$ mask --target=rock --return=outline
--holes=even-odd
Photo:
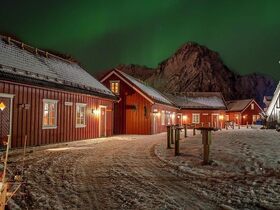
[[[219,206],[222,208],[220,209],[227,210],[235,210],[235,209],[227,205],[223,204]]]
[[[120,70],[142,80],[161,91],[165,93],[170,93],[195,92],[199,91],[206,92],[222,92],[226,100],[250,98],[255,98],[262,105],[263,95],[272,95],[276,87],[276,83],[271,79],[260,75],[254,74],[243,76],[238,75],[229,69],[223,62],[218,53],[196,43],[190,42],[184,45],[179,49],[171,57],[160,63],[158,67],[154,69],[148,68],[144,66],[130,65],[123,65],[116,67]]]

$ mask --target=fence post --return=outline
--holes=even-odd
[[[170,136],[171,138],[171,127],[169,124],[167,127],[167,149],[170,149],[171,147]]]
[[[184,135],[186,139],[187,135],[187,126],[188,125],[184,124],[184,133],[186,135]]]
[[[174,130],[173,129],[173,125],[171,125],[170,130],[170,138],[171,144],[174,144],[174,140],[173,138],[174,134],[173,136]]]
[[[177,128],[175,130],[175,156],[179,156],[179,144],[180,134],[180,130],[181,129]]]
[[[196,134],[196,131],[194,126],[193,131],[193,136],[197,135]]]
[[[209,164],[210,148],[211,141],[212,135],[211,130],[203,129],[202,132],[202,136],[203,152],[203,164]]]

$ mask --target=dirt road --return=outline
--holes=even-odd
[[[219,209],[216,205],[190,187],[190,179],[179,177],[170,172],[170,168],[162,162],[158,160],[154,153],[154,146],[159,143],[165,141],[165,134],[160,134],[155,136],[121,136],[113,137],[108,140],[95,140],[70,143],[66,147],[55,148],[35,149],[33,153],[29,153],[26,159],[27,168],[25,174],[27,183],[24,189],[27,194],[25,200],[15,199],[16,203],[20,204],[21,207],[31,209],[139,209]]]

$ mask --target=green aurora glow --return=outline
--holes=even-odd
[[[256,72],[271,75],[275,79],[280,80],[280,1],[276,0],[191,0],[157,0],[81,1],[74,0],[62,1],[43,1],[35,0],[23,1],[9,0],[1,2],[0,11],[0,31],[14,34],[26,42],[37,47],[51,49],[72,55],[76,58],[93,74],[99,71],[113,67],[121,63],[128,64],[132,63],[154,67],[160,62],[174,53],[180,46],[189,41],[194,41],[206,46],[213,50],[219,52],[226,65],[233,70],[241,74]]]

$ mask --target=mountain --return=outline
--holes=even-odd
[[[263,95],[272,95],[276,87],[275,81],[263,75],[254,74],[242,76],[230,70],[223,62],[218,53],[196,43],[190,42],[181,47],[175,54],[161,63],[157,68],[153,69],[142,66],[134,65],[122,65],[117,68],[133,76],[142,80],[161,91],[164,93],[170,93],[181,92],[179,93],[201,91],[205,92],[212,91],[218,91],[222,92],[226,100],[254,98],[261,104],[263,105]]]

